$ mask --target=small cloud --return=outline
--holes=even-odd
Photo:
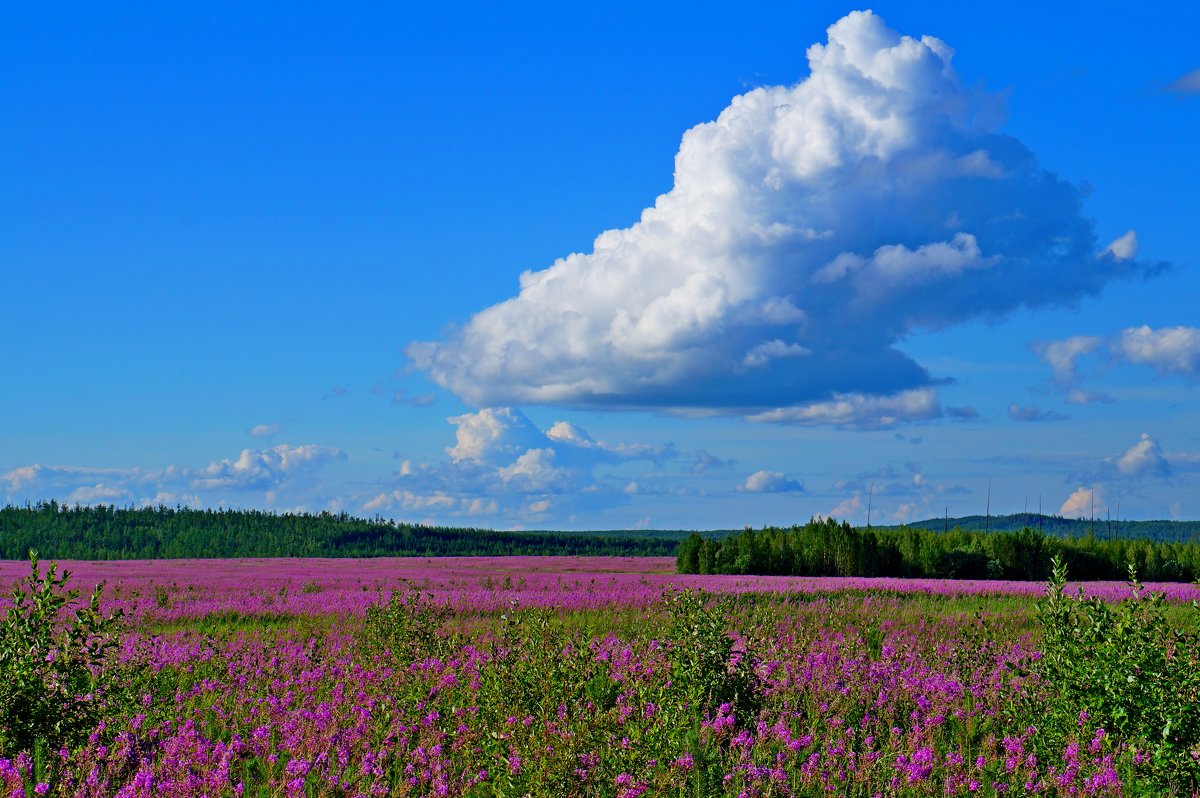
[[[1076,404],[1105,403],[1113,403],[1115,400],[1110,396],[1101,392],[1089,391],[1079,388],[1073,388],[1067,391],[1066,398],[1067,403]]]
[[[269,438],[283,431],[285,426],[277,424],[260,424],[253,426],[247,430],[247,434],[252,437],[261,439],[265,438]]]
[[[1125,476],[1138,477],[1151,476],[1166,477],[1171,475],[1171,469],[1159,443],[1154,437],[1146,433],[1142,433],[1138,442],[1115,460],[1116,469]]]
[[[1119,335],[1107,338],[1080,335],[1056,341],[1036,342],[1030,346],[1051,367],[1055,387],[1065,394],[1069,402],[1079,404],[1093,402],[1112,401],[1111,396],[1086,390],[1079,385],[1078,359],[1102,348],[1108,353],[1110,361],[1150,366],[1161,376],[1173,375],[1200,376],[1200,328],[1186,326],[1164,327],[1156,330],[1147,325],[1125,328]]]
[[[337,398],[344,397],[348,392],[346,387],[339,385],[334,385],[329,391],[324,398]]]
[[[804,492],[804,488],[798,481],[788,478],[781,472],[761,470],[750,475],[742,485],[738,487],[739,492],[758,493]]]
[[[626,476],[617,482],[616,474],[602,471],[640,461],[658,462],[679,456],[672,446],[613,443],[597,439],[573,422],[558,421],[543,430],[517,408],[495,407],[447,418],[454,427],[454,444],[445,448],[446,461],[423,465],[404,459],[393,476],[381,483],[376,491],[361,507],[366,512],[410,512],[447,518],[484,515],[496,524],[506,525],[542,515],[552,507],[556,515],[570,520],[571,510],[602,510],[628,503],[633,495],[643,492],[644,486]]]
[[[1110,243],[1106,249],[1105,252],[1111,255],[1118,260],[1131,260],[1136,257],[1138,250],[1138,242],[1135,230],[1130,230]]]
[[[1056,385],[1061,389],[1068,390],[1073,387],[1077,379],[1077,361],[1083,356],[1095,351],[1103,341],[1100,337],[1080,335],[1061,340],[1036,342],[1030,346],[1051,368]]]
[[[1116,340],[1109,344],[1110,351],[1116,356],[1133,363],[1152,366],[1159,374],[1182,374],[1192,376],[1200,374],[1200,328],[1179,326],[1154,330],[1148,326],[1144,326],[1125,329]]]
[[[208,466],[194,474],[192,484],[199,489],[230,488],[245,490],[268,490],[289,478],[301,473],[314,471],[330,463],[347,459],[347,454],[336,448],[310,444],[295,446],[281,444],[262,450],[244,449],[237,459],[225,459],[211,462]]]
[[[796,343],[786,343],[779,339],[773,339],[766,342],[758,344],[749,350],[743,359],[743,365],[750,368],[765,366],[772,360],[782,358],[800,357],[813,354],[810,350]]]
[[[905,523],[914,519],[919,509],[917,504],[913,502],[903,502],[897,506],[895,510],[891,513],[891,520],[897,523]]]
[[[1010,403],[1008,410],[1008,415],[1011,420],[1025,422],[1043,422],[1067,420],[1069,416],[1053,411],[1043,411],[1037,405],[1021,406],[1015,403]]]
[[[946,407],[944,415],[949,418],[962,421],[976,420],[980,418],[980,414],[974,407],[968,406],[963,406],[959,407]]]
[[[1091,487],[1079,486],[1067,499],[1058,510],[1058,515],[1068,518],[1090,517],[1094,515],[1099,515],[1105,512],[1107,508],[1101,495],[1101,486],[1095,485]]]
[[[856,516],[863,509],[864,505],[862,498],[856,495],[841,502],[835,506],[824,517],[836,519],[848,520]]]
[[[754,422],[774,422],[807,426],[831,425],[841,429],[869,430],[890,428],[903,423],[927,420],[943,415],[933,388],[921,388],[886,396],[871,396],[860,394],[840,394],[830,400],[781,408],[749,416],[748,420]]]
[[[66,496],[66,503],[73,504],[115,503],[119,500],[127,500],[131,494],[125,489],[102,484],[77,488]]]
[[[1185,95],[1189,95],[1200,94],[1200,67],[1183,75],[1167,86],[1169,92]]]
[[[705,473],[709,471],[730,469],[736,465],[737,461],[733,459],[724,459],[717,457],[702,449],[696,451],[695,460],[690,470],[692,473],[699,474]]]

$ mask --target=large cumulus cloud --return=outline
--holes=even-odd
[[[519,295],[479,312],[443,341],[410,343],[406,354],[434,380],[474,405],[527,404],[680,409],[754,414],[783,421],[821,416],[831,400],[854,407],[871,404],[865,397],[922,396],[937,380],[895,346],[907,333],[1030,306],[1070,302],[1121,276],[1145,271],[1127,246],[1099,249],[1091,225],[1080,213],[1080,191],[1042,168],[1026,145],[997,131],[998,99],[963,84],[952,66],[953,50],[937,38],[901,36],[871,12],[854,12],[828,28],[828,42],[807,49],[811,75],[793,86],[761,87],[735,98],[717,119],[686,131],[676,158],[674,187],[627,228],[602,232],[590,253],[570,254],[545,269],[521,274]],[[940,412],[934,402],[915,406],[916,420]]]

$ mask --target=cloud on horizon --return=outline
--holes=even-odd
[[[250,506],[274,505],[282,497],[303,494],[306,499],[319,498],[314,492],[314,479],[319,471],[332,463],[346,459],[347,455],[339,449],[311,444],[295,446],[281,444],[263,449],[244,449],[238,457],[216,460],[201,468],[172,465],[159,469],[29,465],[0,474],[0,494],[10,503],[56,498],[69,504],[163,505],[210,506],[239,506],[243,500]],[[328,504],[321,502],[315,509],[325,509]]]
[[[447,419],[455,428],[455,444],[445,449],[448,460],[434,464],[403,461],[398,471],[360,505],[364,513],[422,513],[431,518],[501,516],[508,520],[531,520],[551,513],[562,516],[576,509],[623,505],[637,489],[627,477],[618,477],[601,469],[639,461],[659,463],[680,457],[673,445],[615,444],[597,440],[571,422],[558,421],[543,431],[516,407],[493,407]]]
[[[827,42],[807,49],[811,75],[792,86],[761,87],[735,98],[717,119],[686,131],[676,158],[674,187],[627,228],[602,232],[590,253],[573,253],[542,270],[521,274],[519,295],[481,311],[444,340],[411,343],[405,351],[413,365],[475,407],[527,404],[739,414],[765,421],[875,429],[952,414],[937,405],[934,376],[895,346],[906,334],[982,317],[998,317],[1018,307],[1064,304],[1096,292],[1113,279],[1149,273],[1154,267],[1136,261],[1136,237],[1130,233],[1102,249],[1081,209],[1081,190],[1042,168],[1028,147],[999,131],[1000,99],[961,83],[952,65],[953,50],[938,38],[901,36],[871,12],[853,12],[829,27]]]

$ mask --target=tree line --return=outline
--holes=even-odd
[[[1143,581],[1194,581],[1200,574],[1200,543],[1121,538],[1105,539],[1090,533],[1081,537],[1054,537],[1027,526],[1015,531],[990,532],[968,531],[957,527],[948,531],[919,528],[855,528],[832,519],[813,519],[801,527],[750,529],[718,540],[693,533],[679,544],[676,569],[681,573],[791,575],[976,579],[1045,580],[1050,574],[1050,560],[1057,555],[1066,563],[1073,580],[1123,580],[1131,563]]]
[[[256,510],[200,509],[164,507],[124,508],[102,505],[72,507],[51,501],[25,506],[9,505],[0,510],[0,559],[25,559],[32,549],[45,559],[103,560],[181,558],[577,555],[602,556],[672,556],[683,533],[660,533],[655,537],[630,537],[628,533],[510,532],[471,528],[436,527],[396,522],[384,518],[362,519],[343,513],[276,513]]]

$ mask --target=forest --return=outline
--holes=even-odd
[[[627,533],[509,532],[470,528],[435,527],[397,522],[381,518],[359,519],[344,513],[282,514],[253,510],[171,508],[167,507],[123,508],[101,505],[72,507],[51,501],[23,507],[9,505],[0,510],[0,559],[24,559],[32,549],[46,559],[106,560],[180,558],[446,556],[549,555],[633,556],[672,556],[684,532],[658,532],[641,537]]]
[[[677,552],[677,570],[681,573],[983,579],[1044,580],[1049,576],[1051,559],[1057,555],[1066,563],[1073,580],[1125,580],[1131,564],[1142,581],[1194,581],[1200,574],[1200,542],[1168,542],[1142,538],[1102,538],[1093,533],[1077,537],[1057,537],[1027,526],[1015,531],[987,532],[956,527],[947,531],[918,528],[855,528],[832,519],[814,519],[800,527],[751,529],[720,539],[693,534],[682,541]]]

